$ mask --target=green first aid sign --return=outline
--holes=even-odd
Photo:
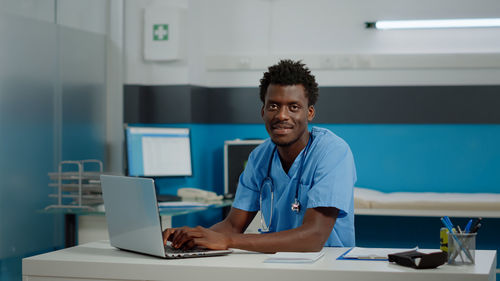
[[[164,41],[168,40],[168,24],[154,24],[153,27],[153,41]]]

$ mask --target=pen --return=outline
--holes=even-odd
[[[477,225],[481,223],[482,219],[480,216],[478,219],[477,217],[477,219],[471,227],[471,233],[473,229],[476,229],[477,232]]]
[[[445,226],[453,228],[453,223],[452,225],[451,221],[448,216],[444,216],[442,219],[443,223],[445,223]]]
[[[471,229],[471,233],[476,233],[482,225],[481,223],[478,223],[476,226]]]
[[[471,228],[472,222],[474,220],[470,219],[467,224],[465,228],[465,233],[469,233]]]

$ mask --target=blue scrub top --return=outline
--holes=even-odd
[[[325,246],[351,247],[355,245],[354,219],[353,187],[356,180],[356,172],[352,153],[347,143],[342,139],[327,129],[316,127],[311,129],[312,141],[303,161],[302,173],[299,186],[299,201],[301,205],[299,213],[292,211],[291,206],[295,199],[299,171],[304,153],[304,149],[298,155],[287,174],[283,170],[278,153],[274,148],[275,144],[269,139],[254,149],[250,155],[244,171],[240,176],[233,207],[251,212],[260,210],[260,201],[262,196],[262,211],[265,221],[269,225],[271,205],[273,209],[270,232],[278,232],[299,227],[302,223],[306,208],[325,207],[334,207],[340,210],[333,229]],[[267,176],[269,163],[274,150],[270,175],[273,183],[274,197],[273,203],[271,203],[270,186],[262,184]]]

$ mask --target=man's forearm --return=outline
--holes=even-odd
[[[229,234],[234,233],[240,233],[244,232],[246,228],[250,223],[255,216],[256,212],[250,212],[244,211],[239,209],[231,208],[231,210],[226,218],[220,222],[210,227],[211,230],[221,233],[225,233]]]
[[[230,224],[225,220],[223,220],[218,223],[211,226],[210,229],[217,232],[222,233],[234,233],[234,230],[231,224]]]
[[[229,248],[235,248],[252,251],[271,253],[283,251],[292,252],[312,252],[321,250],[326,241],[324,235],[311,229],[304,229],[299,227],[299,228],[274,233],[256,234],[245,234],[235,233],[229,234]]]
[[[297,252],[301,252],[320,251],[325,244],[334,226],[338,213],[337,208],[315,208],[313,209],[307,209],[302,225],[296,228],[284,231],[262,234],[245,234],[235,233],[227,234],[229,243],[228,247],[254,251],[271,253],[280,251]]]
[[[164,233],[164,242],[169,241],[177,248],[187,245],[195,246],[196,245],[212,249],[219,249],[236,248],[267,253],[271,253],[281,251],[296,252],[304,252],[319,251],[325,244],[334,226],[338,212],[337,208],[327,207],[319,207],[312,209],[307,209],[302,225],[293,229],[273,233],[259,234],[241,234],[256,215],[243,211],[234,211],[223,221],[214,225],[209,229],[200,226],[193,228],[188,227],[176,229],[167,229]],[[245,217],[241,220],[238,220],[241,216]]]

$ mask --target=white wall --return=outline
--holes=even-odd
[[[172,62],[145,62],[143,54],[143,30],[144,20],[143,13],[144,9],[150,5],[155,5],[161,7],[168,5],[173,7],[184,8],[187,12],[188,5],[188,1],[156,0],[125,0],[124,23],[124,47],[125,55],[124,59],[125,67],[125,84],[144,84],[148,85],[165,84],[189,84],[189,69],[186,59]]]
[[[79,0],[57,0],[57,24],[95,33],[106,34],[107,28],[108,9],[107,4],[108,1],[96,0],[87,0],[83,1]]]
[[[125,83],[154,85],[177,84],[191,84],[213,86],[256,86],[266,66],[276,62],[278,58],[302,58],[313,70],[321,86],[348,85],[389,85],[498,84],[500,80],[500,28],[478,29],[387,31],[366,30],[363,22],[381,19],[410,19],[484,17],[497,17],[500,9],[500,2],[496,0],[486,0],[479,3],[465,0],[421,1],[399,0],[359,1],[333,0],[223,0],[147,1],[125,0]],[[160,4],[186,8],[186,57],[176,62],[146,62],[142,57],[142,9],[148,5]]]
[[[26,18],[35,20],[39,20],[47,22],[55,22],[55,9],[56,5],[55,0],[0,0],[0,12],[7,13]]]

